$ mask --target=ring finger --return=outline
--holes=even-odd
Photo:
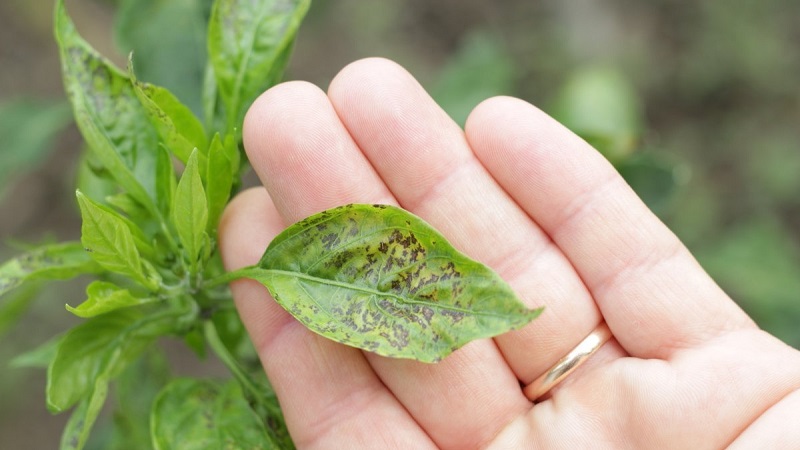
[[[368,59],[351,64],[334,79],[328,93],[339,116],[353,138],[402,206],[422,217],[445,234],[456,247],[493,268],[509,283],[529,307],[546,306],[545,312],[529,326],[495,339],[509,366],[524,384],[529,383],[558,361],[595,328],[602,319],[593,299],[568,260],[549,238],[496,182],[471,151],[462,131],[428,95],[410,74],[392,62],[380,59]],[[624,355],[617,344],[605,345],[594,358],[595,362]]]

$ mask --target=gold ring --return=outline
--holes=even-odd
[[[536,401],[564,379],[575,370],[594,353],[606,342],[611,338],[612,334],[606,323],[602,322],[579,344],[570,352],[546,372],[523,389],[524,394],[532,401]]]

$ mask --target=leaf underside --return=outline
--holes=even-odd
[[[523,305],[508,285],[492,270],[458,252],[435,230],[421,219],[399,208],[390,206],[353,204],[322,212],[291,226],[273,240],[256,268],[246,275],[265,284],[277,302],[312,331],[339,342],[390,357],[410,358],[425,362],[436,362],[472,340],[491,337],[523,326],[539,315],[541,309],[531,310]]]

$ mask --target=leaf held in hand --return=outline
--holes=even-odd
[[[443,236],[419,218],[399,208],[382,205],[348,205],[317,214],[291,226],[273,240],[258,265],[245,274],[266,285],[278,303],[313,331],[336,341],[387,356],[435,362],[472,340],[491,337],[525,325],[539,315],[541,309],[530,310],[519,301],[510,287],[492,270],[460,253],[449,244]]]

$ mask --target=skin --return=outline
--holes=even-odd
[[[456,247],[497,271],[530,307],[547,305],[543,315],[522,330],[471,343],[436,365],[381,357],[329,341],[307,330],[272,300],[264,287],[248,279],[232,283],[236,304],[281,402],[290,431],[299,449],[408,448],[570,448],[686,448],[699,449],[800,448],[800,353],[764,332],[712,281],[672,232],[654,216],[599,153],[534,106],[512,97],[490,98],[476,107],[462,131],[435,103],[410,74],[390,60],[366,59],[347,66],[334,78],[327,93],[305,82],[287,82],[265,92],[248,112],[244,127],[245,148],[264,186],[243,192],[228,206],[221,227],[222,252],[228,270],[256,263],[271,239],[287,225],[319,211],[347,203],[391,203],[416,213],[446,235]],[[615,336],[573,374],[536,403],[529,401],[520,390],[576,346],[604,318]]]

